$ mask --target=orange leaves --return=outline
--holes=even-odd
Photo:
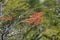
[[[10,16],[5,20],[11,21],[13,18],[14,17]]]
[[[0,18],[0,21],[12,21],[13,17],[16,17],[16,13],[15,13],[11,16],[8,15],[8,17],[4,17],[4,16]]]
[[[32,15],[31,14],[29,19],[26,19],[26,23],[27,22],[31,24],[38,25],[38,24],[43,22],[42,15],[43,17],[43,12],[34,12]]]
[[[12,17],[10,16],[8,17],[2,17],[1,16],[0,21],[11,21],[12,19]]]
[[[5,21],[6,19],[6,17],[2,17],[1,16],[0,21]]]
[[[0,21],[10,21],[14,18],[11,16],[7,17],[2,17],[1,16]]]

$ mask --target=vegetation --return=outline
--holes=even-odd
[[[9,37],[8,36],[7,40],[60,40],[60,5],[58,1],[58,5],[55,0],[42,0],[44,1],[38,0],[9,0],[7,4],[3,6],[3,10],[2,8],[3,12],[3,17],[0,18],[0,23],[1,21],[0,28],[1,30],[5,30],[3,29],[7,26],[5,25],[12,24],[13,25],[11,31],[10,31],[7,33]]]

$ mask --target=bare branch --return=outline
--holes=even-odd
[[[4,3],[1,4],[4,5],[10,0],[6,0]]]

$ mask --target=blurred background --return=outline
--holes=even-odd
[[[6,34],[10,37],[7,37],[7,40],[60,40],[60,0],[8,0],[8,2],[4,5],[2,7],[2,16],[4,17],[0,18],[0,29],[3,30],[5,29],[3,28],[5,28],[7,24],[12,24],[14,25],[10,28],[12,28],[10,32],[9,30],[9,33]],[[23,22],[30,17],[30,14],[31,16],[34,12],[39,13],[39,12],[43,12],[43,17],[42,15],[43,21],[43,23],[41,23],[38,25],[37,26],[37,27],[33,27],[31,26],[36,26],[35,24],[30,24],[26,22]],[[6,0],[1,1],[4,3],[5,1]],[[36,22],[37,22],[37,21],[36,20]]]

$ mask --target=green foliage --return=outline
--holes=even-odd
[[[26,15],[25,14],[23,20],[29,17],[31,15],[29,13],[33,12],[33,11],[37,11],[37,12],[43,11],[44,12],[43,19],[44,19],[44,23],[43,24],[40,24],[40,27],[43,26],[46,28],[46,30],[44,30],[44,32],[42,34],[48,35],[47,36],[51,37],[52,35],[55,35],[58,36],[59,39],[60,39],[60,36],[56,35],[57,33],[60,32],[60,15],[59,14],[60,14],[60,4],[58,4],[56,5],[56,2],[54,0],[46,0],[42,3],[39,0],[29,0],[29,1],[27,0],[26,1],[24,0],[24,1],[21,1],[21,0],[9,0],[8,3],[3,7],[3,14],[5,14],[5,13],[8,15],[9,14],[10,15],[11,14],[11,15],[13,14],[16,13],[17,16],[19,16],[20,14],[24,14],[25,12],[28,11]],[[24,37],[24,40],[31,40],[31,39],[34,39],[35,35],[37,34],[37,28],[36,29],[33,29],[28,32],[27,32],[27,29],[29,29],[31,26],[28,27],[28,23],[27,26],[23,25],[23,26],[21,26],[21,24],[19,24],[12,29],[12,30],[16,30],[16,29],[19,30],[19,33],[21,29],[23,29],[24,32],[27,32],[28,34],[25,35]],[[21,34],[16,35],[9,38],[9,40],[16,40],[16,39],[19,39]],[[43,37],[40,40],[49,40],[46,37]],[[2,26],[6,25],[6,23],[3,23],[3,25]],[[34,9],[34,10],[29,10],[29,9]],[[34,8],[36,8],[35,10]],[[16,19],[18,18],[16,17]],[[16,22],[17,20],[15,20]],[[56,11],[56,10],[58,10]],[[26,23],[25,23],[26,24]],[[24,27],[23,27],[24,26]],[[22,27],[22,28],[21,27]],[[28,27],[28,28],[27,28]],[[41,32],[40,32],[41,33]]]
[[[10,14],[17,13],[18,11],[19,14],[24,11],[28,10],[30,6],[26,1],[22,1],[18,0],[17,1],[15,0],[9,0],[7,4],[3,7],[3,11],[5,14],[5,12]]]

